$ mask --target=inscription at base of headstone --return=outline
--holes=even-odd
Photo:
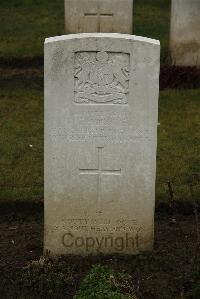
[[[172,62],[174,65],[183,66],[200,66],[200,0],[172,0],[171,13],[171,21],[170,46]]]
[[[101,253],[106,254],[117,253],[136,254],[153,248],[154,222],[155,186],[157,131],[158,99],[159,87],[159,61],[160,47],[158,41],[136,36],[121,34],[97,34],[99,33],[69,35],[45,39],[45,46],[45,232],[44,251],[48,250],[52,254],[77,254],[84,255]]]
[[[66,34],[73,33],[105,32],[112,33],[116,32],[121,33],[132,34],[133,28],[133,0],[65,0],[65,30]]]

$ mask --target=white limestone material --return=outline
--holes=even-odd
[[[200,66],[200,0],[172,0],[171,13],[171,22],[170,45],[172,60],[172,64],[180,66]]]
[[[95,255],[99,253],[108,254],[114,253],[133,254],[153,249],[156,159],[159,80],[159,62],[160,46],[158,41],[136,36],[120,34],[87,33],[89,34],[76,34],[46,39],[45,44],[45,218],[45,230],[44,251],[48,250],[52,255],[63,254]]]
[[[132,34],[133,30],[133,0],[65,0],[65,34],[79,33],[98,32],[119,33]]]

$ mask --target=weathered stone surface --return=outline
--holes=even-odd
[[[181,66],[200,66],[200,0],[172,0],[171,17],[171,29],[170,44],[172,60],[173,64]]]
[[[66,34],[71,33],[106,32],[111,33],[123,33],[132,34],[133,28],[133,0],[65,0],[65,30]]]
[[[153,243],[155,187],[157,127],[159,80],[159,61],[160,47],[158,41],[141,37],[122,34],[91,34],[68,35],[46,39],[45,46],[45,243],[45,250],[49,250],[53,254],[97,254],[101,252],[105,254],[117,252],[131,254],[136,254],[141,251],[152,249]]]

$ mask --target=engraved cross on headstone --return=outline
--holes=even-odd
[[[98,168],[79,168],[80,172],[80,175],[96,175],[98,176],[97,187],[97,213],[101,213],[102,211],[102,205],[101,207],[102,201],[102,194],[101,181],[102,175],[121,175],[121,168],[119,169],[106,169],[102,168],[102,153],[103,147],[97,147],[98,158],[97,167]]]
[[[112,18],[114,15],[111,13],[106,13],[108,14],[104,13],[84,13],[84,17],[88,18],[92,17],[96,17],[97,25],[97,32],[100,32],[101,30],[101,21],[104,22],[105,20],[105,18]]]

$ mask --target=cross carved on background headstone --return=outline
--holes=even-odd
[[[105,20],[105,18],[113,18],[114,15],[112,13],[108,14],[110,13],[104,14],[106,13],[84,13],[84,17],[88,18],[92,17],[96,17],[97,21],[97,32],[100,32],[101,30],[101,22],[104,22]]]

